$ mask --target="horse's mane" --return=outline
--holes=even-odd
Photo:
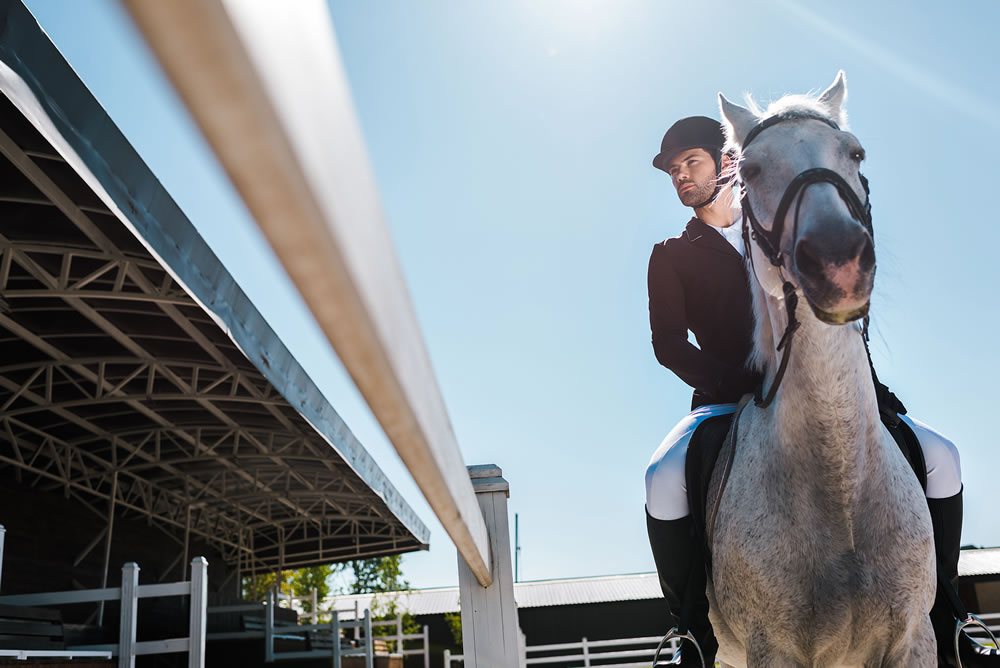
[[[778,117],[787,119],[820,117],[832,120],[843,130],[848,130],[846,109],[842,103],[836,116],[831,115],[828,107],[822,103],[817,95],[788,94],[773,102],[763,109],[747,94],[745,98],[748,108],[756,117],[758,123],[773,117]],[[777,355],[773,345],[774,339],[771,320],[768,316],[767,299],[765,292],[756,280],[751,280],[750,284],[755,325],[754,344],[746,363],[749,368],[763,372],[777,367]],[[738,168],[739,158],[742,148],[742,137],[737,137],[734,129],[728,121],[724,120],[723,125],[726,137],[724,152],[737,157],[730,163],[731,172],[726,175],[733,175]],[[750,248],[747,252],[749,258]]]
[[[821,102],[817,96],[801,94],[788,94],[773,102],[763,109],[748,94],[744,97],[748,108],[757,118],[758,123],[773,117],[779,117],[788,119],[801,118],[810,118],[818,116],[832,120],[843,130],[848,130],[847,114],[843,104],[836,116],[831,115],[828,107]],[[725,152],[733,151],[738,154],[742,148],[741,144],[742,138],[736,137],[732,126],[724,120],[723,125],[726,137]]]

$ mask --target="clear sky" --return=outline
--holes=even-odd
[[[511,485],[510,510],[521,514],[522,580],[648,571],[654,569],[645,534],[643,473],[653,449],[687,409],[691,390],[655,362],[649,340],[645,277],[651,245],[682,230],[691,213],[679,204],[666,176],[649,164],[667,127],[680,116],[717,115],[716,92],[738,100],[747,90],[764,103],[787,92],[819,91],[843,68],[848,76],[850,125],[867,149],[878,254],[872,350],[878,372],[918,419],[937,427],[960,446],[966,487],[965,543],[1000,546],[996,493],[1000,460],[996,434],[998,297],[993,146],[1000,124],[995,47],[1000,4],[992,2],[685,2],[658,0],[332,1],[331,11],[384,207],[466,463],[499,463]],[[404,575],[417,587],[457,584],[455,550],[293,290],[122,10],[110,0],[29,0],[26,4],[287,345],[432,531],[430,551],[404,557]]]

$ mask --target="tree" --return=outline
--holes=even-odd
[[[347,563],[354,575],[354,581],[351,586],[350,593],[355,594],[370,593],[375,594],[405,590],[409,589],[409,583],[402,577],[401,564],[401,555],[395,555],[362,560],[354,560]]]

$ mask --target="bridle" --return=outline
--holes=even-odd
[[[765,229],[754,214],[749,199],[749,193],[742,178],[737,174],[743,191],[741,199],[744,243],[750,258],[751,267],[756,275],[750,243],[752,239],[771,264],[779,269],[788,319],[788,324],[776,348],[782,355],[778,371],[766,396],[763,396],[762,384],[755,389],[755,405],[764,409],[773,401],[788,364],[793,337],[800,324],[795,315],[798,299],[796,288],[785,276],[787,255],[780,250],[786,216],[793,203],[795,207],[793,219],[793,238],[797,238],[802,195],[807,187],[819,183],[828,183],[834,186],[855,220],[859,221],[874,241],[869,184],[864,175],[858,173],[866,196],[863,203],[854,190],[840,174],[827,168],[811,168],[800,173],[788,184],[775,212],[772,230]],[[839,131],[839,126],[832,120],[819,114],[797,113],[793,115],[773,116],[759,123],[751,129],[742,143],[742,151],[765,130],[783,121],[808,119],[821,121]],[[864,317],[864,335],[867,340],[869,304],[844,315],[829,313],[810,304],[818,319],[831,324],[841,324]]]

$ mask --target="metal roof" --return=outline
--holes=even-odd
[[[662,596],[656,573],[640,573],[636,574],[520,582],[514,584],[514,595],[518,608],[527,608],[654,599]],[[375,595],[365,594],[338,596],[327,600],[338,610],[351,610],[356,602],[360,610],[370,607],[373,599],[386,600],[391,597],[401,609],[415,615],[438,614],[459,611],[459,588],[449,587]]]
[[[110,498],[122,512],[145,518],[172,535],[189,531],[217,547],[228,563],[259,568],[290,567],[424,549],[430,533],[296,361],[21,3],[1,0],[0,9],[0,215],[0,475],[63,493],[104,513]]]
[[[1000,548],[982,548],[978,549],[963,549],[960,554],[959,565],[959,577],[972,577],[992,575],[1000,575]]]

